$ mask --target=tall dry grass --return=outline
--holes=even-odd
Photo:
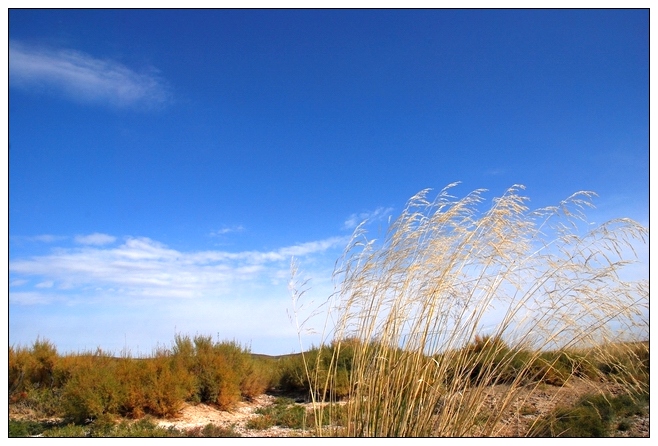
[[[593,193],[580,191],[556,206],[530,211],[522,186],[514,186],[485,209],[482,189],[460,198],[452,196],[453,183],[431,200],[427,189],[413,197],[382,240],[369,240],[363,226],[358,227],[335,271],[337,291],[328,302],[325,337],[335,359],[328,364],[307,364],[306,371],[314,387],[316,418],[320,420],[339,368],[336,361],[343,345],[353,350],[347,420],[340,435],[395,437],[497,435],[497,423],[522,387],[533,390],[552,376],[564,386],[583,369],[594,375],[602,371],[594,365],[612,361],[611,345],[625,349],[618,341],[648,339],[648,280],[626,282],[620,273],[633,259],[635,245],[647,242],[648,230],[627,218],[596,225],[588,224],[584,211],[592,206]],[[620,382],[637,390],[649,391],[644,374],[618,373]],[[485,403],[488,386],[505,382],[507,391],[497,397],[493,409]],[[293,274],[293,297],[297,302],[303,293]],[[338,433],[317,424],[318,436]],[[549,356],[547,351],[561,351]]]

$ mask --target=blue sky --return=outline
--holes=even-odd
[[[292,304],[287,287],[293,255],[311,286],[303,316],[332,292],[331,271],[357,222],[369,217],[371,233],[378,234],[416,192],[461,180],[457,195],[485,187],[490,200],[515,184],[525,184],[532,208],[553,205],[580,189],[597,192],[596,209],[587,215],[596,222],[627,216],[649,227],[649,10],[59,10],[9,10],[9,344],[31,344],[39,335],[54,342],[60,351],[127,348],[134,354],[148,354],[157,345],[169,345],[176,333],[234,339],[258,353],[283,354],[300,350],[296,329],[287,316]],[[637,275],[648,279],[648,247],[644,247]]]

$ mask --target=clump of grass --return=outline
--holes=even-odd
[[[84,438],[89,437],[90,432],[87,427],[79,424],[70,423],[63,426],[50,429],[43,432],[42,436],[52,438]]]
[[[335,431],[344,424],[344,416],[345,412],[344,405],[336,404],[332,404],[319,414],[322,418],[316,419],[318,413],[312,412],[308,412],[305,407],[295,404],[295,400],[285,397],[277,397],[272,405],[259,408],[255,411],[259,416],[250,419],[247,424],[247,428],[254,430],[264,430],[276,426],[293,429],[305,430],[317,423],[326,426],[333,422]]]
[[[206,425],[187,429],[180,435],[189,438],[222,438],[241,437],[241,434],[235,430],[232,426],[227,428],[221,427],[210,423]]]
[[[8,425],[8,437],[23,437],[36,436],[41,434],[50,427],[45,423],[35,421],[27,420],[14,420],[10,419]]]
[[[605,394],[593,394],[584,396],[572,407],[559,407],[536,423],[531,430],[530,435],[537,437],[606,437],[611,435],[615,426],[615,420],[619,420],[615,428],[622,431],[630,429],[629,416],[646,414],[642,403],[648,402],[648,395],[642,396],[624,394],[613,397]]]
[[[168,438],[220,436],[231,436],[229,430],[216,429],[211,425],[202,428],[186,430],[182,430],[171,427],[166,428],[159,426],[148,415],[136,421],[124,421],[117,422],[110,417],[103,416],[90,423],[82,425],[71,423],[42,431],[42,437],[53,437],[57,438],[68,437],[107,438]]]
[[[264,430],[273,426],[277,426],[295,429],[305,429],[307,426],[307,414],[304,406],[295,405],[292,399],[280,397],[275,399],[274,404],[257,409],[255,412],[261,416],[253,418],[246,424],[249,429]]]
[[[648,281],[626,282],[618,275],[633,254],[633,243],[645,242],[649,231],[629,219],[619,219],[596,226],[589,225],[583,216],[595,194],[581,191],[554,207],[530,211],[520,185],[510,188],[502,197],[495,199],[490,209],[483,210],[482,189],[458,199],[449,194],[453,183],[431,201],[426,190],[413,197],[381,241],[367,239],[362,225],[358,228],[335,272],[339,288],[329,301],[328,321],[335,321],[326,331],[331,359],[325,364],[322,352],[305,360],[305,372],[318,400],[332,399],[330,389],[338,380],[340,350],[348,344],[353,350],[349,380],[346,434],[350,436],[467,436],[476,427],[486,435],[495,435],[497,422],[522,385],[552,380],[558,386],[581,374],[600,374],[601,370],[591,366],[620,355],[606,350],[615,341],[648,338]],[[621,383],[640,389],[649,370],[629,370],[627,363],[612,362]],[[509,391],[498,400],[496,410],[485,410],[484,398],[487,385],[507,383]],[[587,358],[546,354],[552,351],[572,352],[589,351]],[[293,301],[297,301],[301,294],[293,268]],[[319,420],[325,405],[314,404]],[[323,435],[322,423],[316,423],[317,434]],[[623,351],[630,344],[615,343]]]

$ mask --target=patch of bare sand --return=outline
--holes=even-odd
[[[272,405],[275,397],[270,395],[261,395],[250,401],[240,402],[232,411],[225,411],[203,404],[184,404],[176,419],[161,419],[157,421],[158,425],[166,428],[171,427],[179,429],[188,429],[196,427],[202,427],[211,424],[227,429],[231,428],[242,437],[292,437],[305,435],[304,431],[274,426],[264,430],[247,429],[247,424],[252,418],[261,416],[255,412],[260,408]]]

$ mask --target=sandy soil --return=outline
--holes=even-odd
[[[586,381],[575,381],[566,387],[543,386],[537,392],[521,391],[518,398],[513,402],[496,426],[497,437],[521,437],[537,418],[551,411],[558,405],[568,405],[574,403],[581,395],[595,391],[593,384]],[[254,412],[259,408],[272,404],[275,397],[270,395],[261,395],[251,402],[242,402],[231,412],[221,411],[203,404],[193,405],[186,404],[176,419],[158,420],[158,424],[164,427],[174,426],[178,428],[187,428],[206,425],[210,423],[226,428],[231,427],[243,437],[287,437],[305,435],[302,431],[275,427],[265,430],[252,430],[245,427],[250,418],[261,416]],[[616,436],[633,437],[650,437],[648,407],[647,415],[634,418],[631,429],[624,432],[618,431]],[[493,386],[488,393],[485,404],[491,409],[495,408],[496,401],[505,393],[505,386]],[[614,386],[609,386],[606,390],[614,395],[619,390]],[[303,405],[310,410],[311,403],[296,403]]]
[[[177,417],[170,419],[156,419],[157,424],[164,427],[172,426],[181,429],[187,429],[195,427],[203,427],[210,423],[225,428],[231,428],[242,437],[283,437],[306,436],[311,434],[299,430],[275,427],[264,430],[253,430],[246,427],[249,420],[260,415],[256,413],[256,409],[273,404],[275,397],[271,395],[261,395],[249,402],[240,402],[233,411],[222,411],[204,404],[184,404]],[[531,424],[539,417],[551,411],[558,405],[569,405],[576,401],[583,394],[596,390],[591,382],[577,380],[562,388],[545,385],[533,393],[522,390],[503,415],[496,426],[496,437],[522,437]],[[648,406],[647,415],[634,417],[630,429],[624,432],[617,431],[615,436],[626,437],[650,437]],[[498,399],[504,395],[506,389],[503,385],[490,388],[485,400],[485,404],[490,411],[496,406]],[[13,419],[36,419],[32,411],[9,405],[9,416]],[[605,389],[614,396],[620,389],[611,384]],[[311,410],[311,403],[297,403]]]
[[[564,387],[559,387],[543,385],[531,393],[529,389],[522,389],[503,415],[495,428],[497,437],[516,437],[523,436],[537,419],[553,410],[558,406],[571,406],[583,395],[597,392],[597,387],[590,381],[575,379]],[[647,415],[634,417],[631,429],[624,432],[617,430],[615,436],[632,437],[649,437],[649,407],[646,406]],[[485,403],[490,411],[496,406],[497,401],[505,392],[507,386],[502,385],[492,387],[486,396]],[[609,394],[616,395],[622,391],[620,386],[609,384],[604,387]]]
[[[185,403],[177,419],[158,420],[157,424],[163,427],[168,427],[172,426],[179,429],[186,429],[199,426],[205,426],[210,423],[225,428],[231,427],[243,437],[288,437],[305,435],[302,431],[275,426],[265,430],[246,429],[246,425],[250,419],[261,416],[254,412],[259,408],[273,404],[275,397],[271,395],[260,395],[250,402],[241,402],[233,411],[222,411],[204,404],[198,404],[194,405]]]

